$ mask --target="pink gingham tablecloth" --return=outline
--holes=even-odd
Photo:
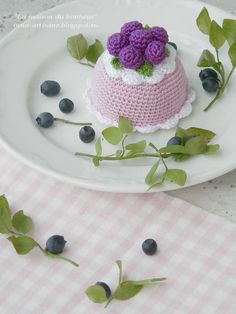
[[[36,248],[27,256],[18,256],[11,245],[4,236],[0,235],[0,314],[66,314],[75,313],[150,314],[154,313],[169,314],[214,314],[236,314],[236,226],[222,218],[206,212],[181,200],[173,198],[163,193],[135,195],[112,194],[85,190],[55,180],[27,167],[13,158],[0,147],[0,192],[7,196],[13,212],[22,209],[34,220],[34,229],[32,234],[43,246],[49,236],[56,234],[64,235],[68,242],[65,255],[79,262],[79,269],[59,260],[52,260],[45,257]],[[115,262],[118,258],[123,261],[124,273],[130,279],[140,279],[152,277],[167,277],[166,281],[159,285],[145,288],[136,296],[128,301],[113,301],[105,310],[101,304],[95,304],[88,300],[84,292],[87,287],[97,281],[106,281],[114,290],[118,276],[118,271]],[[147,238],[155,238],[159,246],[159,253],[154,256],[146,256],[141,249],[142,241]]]

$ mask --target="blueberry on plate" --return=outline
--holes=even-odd
[[[219,84],[219,80],[215,78],[211,78],[210,77],[206,78],[206,79],[202,81],[202,85],[204,90],[210,93],[214,93],[215,92],[219,89],[220,85]]]
[[[66,242],[64,239],[64,237],[59,235],[53,235],[47,240],[46,245],[46,250],[51,253],[54,254],[59,254],[63,252]]]
[[[51,80],[46,80],[40,85],[40,89],[41,93],[45,95],[45,96],[49,96],[49,97],[58,95],[61,89],[61,88],[58,82]]]
[[[85,126],[81,128],[79,132],[79,136],[82,142],[87,143],[89,143],[93,141],[95,137],[95,132],[93,128],[89,126]]]
[[[181,145],[182,141],[182,139],[180,137],[176,136],[174,137],[173,137],[167,142],[167,146],[180,145]]]
[[[177,52],[177,45],[173,42],[168,42],[168,44],[172,46],[173,48],[174,46],[174,48]]]
[[[59,103],[59,107],[62,112],[64,113],[68,113],[72,112],[74,108],[74,104],[73,101],[67,98],[63,98],[65,99],[61,99]]]
[[[54,121],[54,118],[52,114],[48,112],[42,112],[44,113],[40,113],[36,119],[37,124],[41,127],[46,128],[48,128],[53,125]]]
[[[106,295],[107,299],[110,298],[111,294],[111,290],[109,286],[104,282],[96,282],[96,285],[98,285],[104,288]]]
[[[146,239],[142,244],[142,248],[144,253],[148,255],[154,255],[156,253],[157,249],[157,244],[155,240],[153,239]]]
[[[216,71],[210,68],[205,68],[205,69],[200,71],[199,76],[201,81],[203,81],[208,78],[213,78],[218,79],[218,75]]]

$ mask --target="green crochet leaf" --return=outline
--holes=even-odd
[[[111,61],[111,63],[113,67],[113,68],[118,69],[119,69],[123,68],[122,64],[120,62],[118,57],[114,57]]]
[[[153,65],[150,63],[146,61],[140,66],[140,67],[136,69],[137,72],[142,75],[145,76],[149,77],[152,76],[153,70]]]

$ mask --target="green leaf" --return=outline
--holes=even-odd
[[[120,300],[127,300],[133,297],[140,292],[140,291],[143,287],[142,285],[126,284],[121,283],[117,289],[114,293],[113,295],[113,299]]]
[[[114,69],[122,69],[123,67],[124,66],[120,63],[119,58],[120,57],[113,57],[111,61],[111,63]]]
[[[186,152],[191,155],[195,155],[204,153],[206,152],[207,142],[208,144],[208,140],[205,136],[199,135],[201,136],[197,136],[187,141],[185,145]]]
[[[24,255],[31,251],[34,247],[38,247],[39,246],[37,242],[32,239],[31,237],[25,236],[11,236],[7,238],[13,245],[17,253],[21,255]]]
[[[230,46],[234,43],[236,42],[236,20],[232,19],[224,19],[223,22],[223,30],[225,37],[227,40]]]
[[[154,68],[153,64],[149,63],[150,62],[145,61],[140,67],[136,69],[137,72],[142,75],[148,77],[152,76],[153,72],[153,68]]]
[[[116,263],[119,269],[119,285],[121,283],[122,279],[122,261],[121,260],[117,260]]]
[[[167,169],[165,173],[165,179],[172,182],[176,183],[177,185],[184,186],[187,178],[187,175],[185,171],[181,169]]]
[[[202,33],[209,35],[210,31],[211,20],[207,9],[204,7],[201,11],[198,17],[197,18],[196,22],[199,29]]]
[[[220,147],[220,145],[219,144],[215,144],[213,145],[208,145],[206,149],[206,153],[214,153],[219,151]]]
[[[149,146],[155,150],[157,152],[159,152],[158,148],[151,142],[147,145]]]
[[[216,21],[213,20],[211,23],[210,30],[210,42],[214,48],[215,47],[217,49],[221,48],[225,42],[225,38],[223,30]]]
[[[96,140],[95,148],[96,154],[97,156],[101,156],[102,152],[101,137],[98,137],[97,142]]]
[[[32,219],[28,216],[24,214],[23,210],[19,210],[21,211],[16,212],[13,217],[12,220],[13,227],[18,231],[24,233],[26,233],[30,231],[32,227]]]
[[[143,152],[145,150],[146,146],[146,142],[147,141],[144,140],[134,143],[126,145],[125,148],[130,151],[137,153],[139,152]]]
[[[121,273],[122,269],[122,261],[121,260],[117,260],[116,263]]]
[[[176,153],[185,154],[187,153],[185,147],[181,145],[172,145],[170,146],[164,147],[159,150],[159,151],[161,154],[164,153]]]
[[[216,62],[214,55],[208,50],[206,49],[204,50],[203,51],[197,64],[198,67],[208,67],[213,66]]]
[[[132,151],[128,151],[125,156],[125,157],[129,157],[134,156],[140,153],[141,152]]]
[[[136,285],[141,286],[139,285],[146,286],[147,286],[160,283],[162,281],[166,280],[166,278],[150,278],[152,279],[148,279],[136,281],[130,281],[130,280],[122,282],[122,285],[129,284]]]
[[[6,234],[10,233],[9,232],[12,228],[11,215],[8,202],[5,196],[3,195],[1,195],[0,198],[0,233]]]
[[[176,129],[175,136],[182,138],[182,139],[188,135],[186,132],[187,131],[182,128],[178,127]]]
[[[216,71],[222,75],[222,74],[224,71],[224,67],[222,63],[221,62],[217,62],[212,65],[212,66]]]
[[[133,131],[133,127],[131,123],[128,119],[128,118],[121,116],[119,118],[118,127],[122,133],[129,133]]]
[[[236,68],[236,42],[232,44],[229,49],[228,53],[231,60],[231,62],[234,68],[235,66]]]
[[[120,157],[121,156],[123,151],[121,150],[117,150],[115,154],[117,156],[115,157]]]
[[[163,184],[164,180],[165,182],[165,177],[164,175],[166,174],[162,174],[162,176],[159,180],[154,183],[148,188],[147,192],[155,188],[160,188]]]
[[[87,41],[82,34],[79,34],[68,38],[67,41],[67,48],[72,57],[73,57],[78,60],[80,60],[84,58],[86,54],[88,46],[87,43]]]
[[[107,141],[111,144],[113,145],[117,145],[122,140],[123,136],[123,134],[119,128],[115,127],[110,127],[103,130],[102,134]]]
[[[98,157],[96,156],[95,155],[92,159],[92,161],[95,167],[98,167],[100,165],[100,161]]]
[[[154,176],[158,168],[160,161],[159,159],[151,168],[147,175],[145,179],[145,183],[148,185],[152,185],[154,182]]]
[[[213,139],[214,138],[216,134],[213,132],[209,130],[200,128],[192,127],[187,129],[186,128],[186,132],[187,136],[194,135],[201,135],[205,137],[209,140]]]
[[[103,45],[102,44],[99,40],[96,39],[94,44],[88,47],[88,49],[86,55],[86,59],[91,62],[94,63],[96,63],[101,54],[103,53],[104,49]]]
[[[174,160],[177,162],[181,162],[186,160],[190,158],[192,156],[188,154],[173,154]]]
[[[89,299],[94,302],[97,303],[103,303],[108,300],[107,299],[105,290],[102,286],[98,285],[93,285],[89,287],[88,287],[85,292]]]

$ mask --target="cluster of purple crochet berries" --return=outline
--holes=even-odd
[[[124,24],[121,29],[119,33],[112,34],[108,39],[107,44],[107,48],[110,54],[119,58],[120,63],[126,68],[132,69],[136,69],[142,65],[146,61],[152,64],[157,64],[161,63],[164,59],[166,54],[165,46],[168,41],[168,35],[165,29],[161,27],[144,28],[140,22],[136,21],[132,21]]]

